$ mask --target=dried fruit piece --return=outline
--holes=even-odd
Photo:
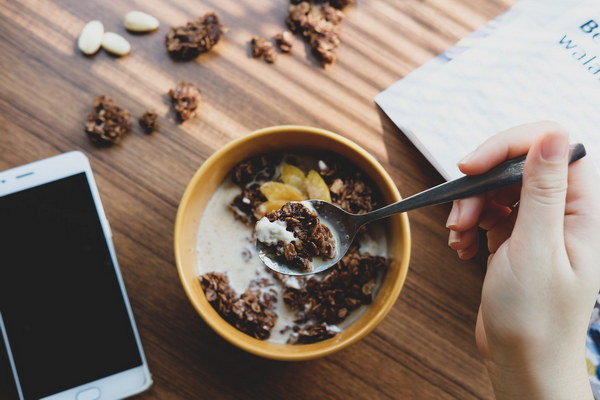
[[[97,20],[94,20],[87,23],[83,28],[79,36],[78,41],[78,47],[83,53],[87,55],[91,55],[97,52],[100,48],[102,40],[104,33],[104,28],[101,22]]]
[[[131,51],[131,46],[129,42],[123,37],[113,32],[105,32],[102,38],[102,42],[101,44],[103,49],[108,52],[119,56],[123,56],[127,54]]]
[[[285,200],[269,200],[262,203],[256,208],[254,215],[258,219],[262,218],[265,214],[269,212],[279,210],[289,201]]]
[[[265,183],[261,185],[260,190],[267,199],[271,201],[276,200],[297,201],[301,201],[305,199],[301,192],[293,186],[283,183],[271,181]]]
[[[318,172],[314,170],[310,170],[307,176],[306,181],[306,187],[308,194],[309,199],[316,199],[331,202],[331,197],[329,189],[327,185],[321,176]]]
[[[147,32],[152,31],[158,28],[160,23],[156,18],[149,14],[139,11],[130,11],[125,15],[124,20],[124,25],[127,30],[135,32]]]
[[[306,182],[305,184],[306,177],[303,171],[297,167],[286,163],[282,163],[281,168],[281,178],[284,183],[291,185],[299,189],[302,193],[306,193]]]

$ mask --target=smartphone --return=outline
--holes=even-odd
[[[116,259],[109,224],[103,210],[88,159],[82,152],[66,153],[0,173],[0,400],[98,400],[119,399],[131,396],[147,389],[152,381]]]

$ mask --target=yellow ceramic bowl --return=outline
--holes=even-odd
[[[300,126],[277,126],[256,131],[228,144],[209,157],[196,173],[187,187],[180,204],[176,220],[174,237],[175,255],[180,279],[190,301],[207,324],[225,339],[240,348],[257,355],[273,359],[293,361],[312,359],[333,353],[361,339],[379,324],[394,304],[402,288],[408,269],[410,254],[410,238],[409,223],[406,214],[397,215],[387,219],[387,224],[391,265],[373,302],[357,320],[335,337],[314,344],[300,345],[277,344],[259,340],[240,332],[223,319],[208,302],[200,285],[195,253],[196,235],[203,210],[212,195],[237,163],[246,158],[263,153],[288,153],[297,150],[309,150],[330,151],[345,157],[366,173],[378,187],[386,204],[400,200],[398,189],[383,167],[366,151],[350,140],[326,130]]]

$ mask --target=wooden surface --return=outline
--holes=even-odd
[[[178,202],[190,177],[209,155],[231,140],[258,128],[281,124],[302,124],[330,129],[356,141],[379,159],[405,196],[439,183],[443,180],[392,123],[375,107],[373,96],[513,4],[514,0],[363,0],[347,10],[338,62],[326,71],[318,66],[298,39],[291,56],[282,55],[274,66],[249,57],[247,41],[254,35],[271,36],[283,29],[287,0],[253,0],[93,1],[3,0],[0,5],[0,170],[78,148],[89,156],[112,229],[118,257],[155,384],[139,399],[491,399],[491,388],[474,343],[474,329],[485,262],[483,251],[475,261],[460,262],[447,246],[447,231],[444,227],[449,207],[444,205],[410,213],[413,244],[410,271],[401,296],[387,318],[367,338],[332,356],[310,362],[288,363],[260,359],[231,346],[214,333],[193,310],[180,285],[173,258],[173,228]],[[137,126],[119,147],[95,148],[84,134],[83,125],[94,96],[105,93],[137,117],[150,106],[158,111],[162,125],[159,133],[146,137]],[[215,50],[191,62],[179,63],[168,58],[162,41],[169,26],[179,25],[210,10],[216,11],[230,30]],[[106,29],[123,34],[133,45],[132,55],[116,59],[102,52],[93,57],[83,57],[76,48],[76,38],[85,21],[101,19]],[[181,79],[198,83],[205,95],[199,118],[181,125],[175,124],[165,93]],[[126,33],[120,20],[130,9],[141,9],[158,17],[162,24],[157,34],[136,35]]]

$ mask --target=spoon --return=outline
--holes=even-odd
[[[368,223],[396,214],[420,208],[444,203],[477,195],[517,183],[522,181],[523,171],[526,155],[508,160],[485,173],[478,175],[462,177],[439,185],[392,204],[386,206],[365,214],[351,214],[328,202],[320,200],[309,200],[324,225],[328,226],[336,238],[334,258],[322,261],[313,259],[313,269],[309,271],[300,271],[278,261],[272,249],[261,242],[257,241],[258,255],[265,265],[274,271],[287,275],[310,275],[325,271],[337,263],[347,252],[359,228]],[[571,146],[569,154],[569,164],[585,156],[586,152],[584,146],[579,143]]]

